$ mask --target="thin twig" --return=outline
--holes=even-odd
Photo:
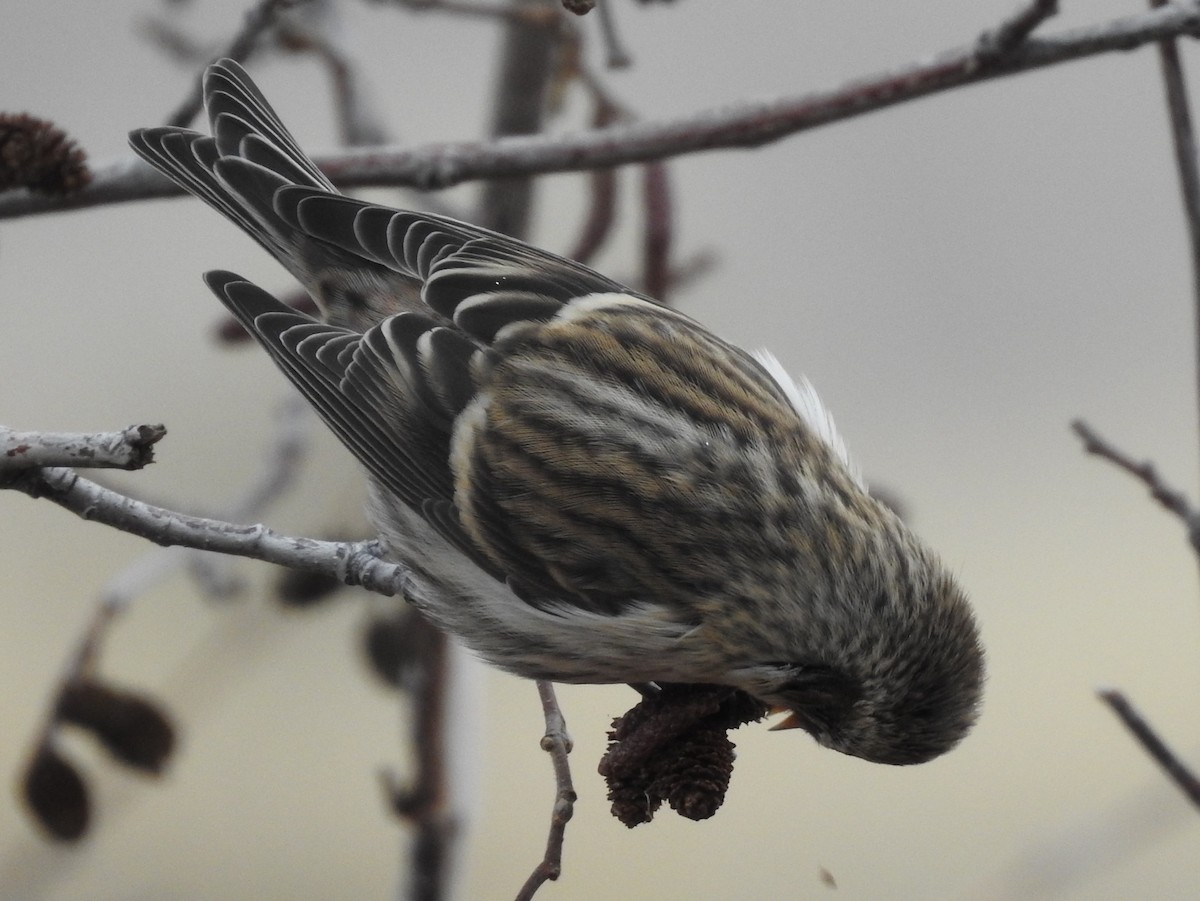
[[[574,247],[566,254],[572,259],[585,264],[589,263],[607,240],[612,230],[615,220],[617,202],[617,178],[616,171],[612,169],[599,169],[589,174],[589,203],[587,215]]]
[[[1152,497],[1166,509],[1180,518],[1188,527],[1193,545],[1200,551],[1200,533],[1198,529],[1198,515],[1184,494],[1170,486],[1162,480],[1153,464],[1147,460],[1139,462],[1115,447],[1097,433],[1084,420],[1074,420],[1071,425],[1072,430],[1082,439],[1086,452],[1108,460],[1140,481],[1147,487]]]
[[[259,454],[259,473],[243,489],[238,499],[219,510],[218,518],[233,522],[244,522],[259,517],[297,481],[301,467],[310,446],[311,428],[316,421],[307,402],[297,393],[289,393],[277,411],[274,431],[267,447]],[[187,569],[194,582],[211,598],[230,597],[241,588],[241,583],[232,573],[231,558],[215,554],[191,553],[187,555]]]
[[[259,0],[245,15],[242,27],[223,51],[217,54],[215,58],[228,57],[243,63],[256,48],[262,35],[277,22],[281,13],[294,6],[308,0]],[[188,96],[166,120],[166,124],[181,127],[185,127],[190,124],[202,108],[203,102],[201,78],[197,77]]]
[[[600,31],[605,51],[606,66],[611,69],[628,68],[632,63],[632,58],[626,49],[621,39],[616,25],[615,16],[608,0],[598,0],[598,12]]]
[[[1160,60],[1183,204],[1190,242],[1195,310],[1193,327],[1196,358],[1196,399],[1200,402],[1200,173],[1197,160],[1197,145],[1181,61],[1176,43],[1172,40],[1164,40],[1159,45]],[[1150,0],[1151,8],[1160,8],[1166,0]]]
[[[567,824],[572,817],[577,796],[573,786],[568,757],[573,746],[551,682],[538,680],[536,684],[543,709],[546,731],[541,741],[541,747],[550,754],[555,777],[556,791],[545,853],[542,860],[527,879],[516,896],[516,901],[530,901],[545,882],[557,880],[562,870],[562,852]]]
[[[363,88],[355,62],[332,41],[312,39],[314,48],[326,65],[331,78],[335,100],[333,106],[337,118],[341,144],[348,146],[369,146],[378,144],[386,140],[387,130]]]
[[[668,275],[668,281],[674,295],[688,288],[710,274],[716,266],[718,261],[717,254],[709,249],[703,248],[693,252],[687,257],[674,263]]]
[[[517,135],[533,135],[542,131],[545,119],[547,94],[554,71],[558,29],[512,19],[505,24],[498,76],[492,90],[493,110],[489,133],[494,138]],[[518,238],[526,237],[532,208],[533,184],[529,175],[491,180],[485,185],[481,196],[478,223],[495,231]],[[552,0],[522,0],[514,6],[529,10],[553,13],[557,22],[559,11]]]
[[[135,470],[143,468],[154,461],[153,446],[166,435],[165,426],[160,425],[134,425],[117,432],[92,433],[17,432],[0,426],[0,472],[48,466],[71,466],[83,468],[108,468]]]
[[[581,263],[588,263],[606,242],[615,224],[617,204],[617,174],[614,168],[602,168],[591,171],[589,178],[590,186],[588,212],[583,226],[569,257]],[[593,92],[593,107],[592,126],[601,127],[616,119],[618,112],[602,95]]]
[[[1170,778],[1193,804],[1200,808],[1200,781],[1164,742],[1124,695],[1118,690],[1107,689],[1096,692],[1100,698],[1108,705],[1153,759],[1160,765]]]
[[[981,55],[996,59],[1010,53],[1026,40],[1033,31],[1047,19],[1058,13],[1058,0],[1032,0],[995,28],[984,33],[979,37],[978,45]]]
[[[568,257],[587,264],[603,246],[616,225],[617,204],[619,200],[617,169],[609,167],[592,169],[589,178],[590,185],[588,213],[574,248],[568,253]],[[592,104],[591,128],[600,129],[619,122],[633,122],[636,118],[632,112],[612,97],[600,78],[588,66],[584,57],[579,29],[573,28],[568,31],[566,40],[570,42],[574,67],[572,74],[574,81],[585,89]]]
[[[64,666],[59,682],[60,688],[83,679],[96,668],[101,648],[109,630],[135,599],[145,594],[151,587],[197,559],[211,559],[212,555],[201,554],[182,548],[153,548],[108,580],[98,593],[95,609],[82,635]],[[243,497],[230,508],[236,519],[258,515],[285,492],[298,474],[299,462],[306,449],[304,424],[311,421],[306,405],[298,395],[292,395],[281,411],[272,444],[262,455],[263,466],[259,476],[252,480]],[[57,721],[55,709],[51,704],[31,745],[36,748],[47,740]],[[228,589],[230,579],[217,581],[210,572],[199,574],[199,582],[211,592],[215,585],[223,592]]]
[[[69,469],[47,468],[17,473],[0,484],[0,488],[17,490],[36,498],[44,498],[88,520],[93,520],[167,546],[181,546],[256,559],[284,566],[323,573],[348,585],[361,585],[379,594],[406,596],[413,587],[414,576],[406,566],[383,561],[378,541],[346,543],[282,536],[262,525],[237,525],[217,520],[190,516],[137,501],[89,481]]]
[[[642,173],[643,206],[645,218],[643,240],[643,263],[642,284],[647,294],[664,303],[668,302],[671,288],[670,279],[671,264],[670,259],[673,229],[673,207],[667,163],[662,160],[643,164]]]
[[[395,5],[418,12],[437,12],[476,17],[515,20],[533,24],[547,24],[546,11],[533,9],[523,5],[510,3],[506,0],[499,2],[482,2],[482,0],[393,0]]]
[[[440,901],[448,896],[448,887],[452,881],[453,841],[457,830],[455,816],[449,805],[447,729],[450,655],[448,641],[444,633],[421,617],[410,619],[409,627],[419,629],[420,639],[413,642],[415,653],[413,662],[419,674],[410,692],[414,709],[411,724],[411,746],[416,757],[414,782],[409,792],[415,803],[408,814],[416,829],[412,847],[407,898],[411,901]]]
[[[140,34],[157,47],[166,55],[174,61],[191,66],[202,62],[208,58],[209,50],[202,42],[194,38],[184,30],[176,26],[172,21],[156,16],[145,16],[136,21],[136,27]]]
[[[384,147],[316,157],[320,167],[342,187],[405,186],[427,189],[442,188],[474,180],[582,170],[639,162],[707,150],[760,146],[800,132],[946,90],[1108,52],[1132,50],[1147,43],[1183,35],[1200,36],[1200,5],[1174,5],[1097,25],[1068,30],[1051,37],[1027,39],[1011,53],[994,62],[981,58],[976,44],[828,90],[788,98],[743,103],[666,122],[632,124],[568,135],[500,138],[490,142],[435,145],[422,148]],[[178,194],[184,193],[145,164],[125,161],[95,169],[93,183],[73,197],[55,200],[15,190],[0,197],[0,219]]]

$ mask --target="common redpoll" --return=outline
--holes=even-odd
[[[578,683],[706,683],[733,686],[791,714],[782,725],[803,727],[825,746],[872,761],[904,765],[929,760],[956,745],[975,721],[983,677],[983,656],[972,611],[950,573],[895,515],[869,495],[829,417],[807,380],[793,381],[770,355],[745,353],[689,318],[576,263],[488,231],[440,216],[396,210],[342,196],[307,157],[240,66],[227,59],[208,68],[203,87],[213,137],[170,127],[134,131],[130,143],[151,165],[234,221],[281,261],[315,298],[327,321],[298,312],[230,272],[209,272],[207,282],[366,469],[371,485],[370,516],[390,556],[414,570],[417,586],[410,600],[490,662],[523,676]]]

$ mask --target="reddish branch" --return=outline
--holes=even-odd
[[[624,125],[571,135],[508,137],[493,141],[437,145],[413,149],[389,148],[349,151],[316,160],[335,182],[343,187],[394,186],[442,188],[473,180],[581,170],[654,160],[698,151],[759,146],[803,131],[950,89],[1108,52],[1131,50],[1148,43],[1185,35],[1200,36],[1200,7],[1173,5],[1100,24],[1068,30],[1049,37],[1027,38],[1008,53],[997,54],[987,39],[884,73],[873,75],[830,90],[773,100],[742,103],[665,122]],[[96,172],[93,184],[73,198],[57,201],[20,194],[0,198],[0,219],[181,193],[143,164],[124,162]]]
[[[981,54],[1000,57],[1010,53],[1026,40],[1040,24],[1058,12],[1058,0],[1033,0],[1028,5],[1020,9],[1011,17],[996,28],[980,36],[979,47]]]

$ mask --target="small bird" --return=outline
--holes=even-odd
[[[985,668],[977,627],[964,593],[934,554],[891,511],[871,497],[824,407],[807,380],[792,380],[773,356],[743,352],[692,320],[579,264],[493,232],[437,215],[393,209],[343,196],[306,155],[242,67],[223,59],[204,73],[204,96],[212,137],[175,127],[134,130],[130,145],[151,165],[239,225],[282,263],[311,293],[325,321],[298,312],[232,272],[209,272],[206,283],[268,353],[366,470],[370,485],[369,515],[389,556],[418,577],[410,601],[492,664],[526,677],[576,683],[700,683],[738,688],[788,715],[778,726],[804,728],[822,745],[875,763],[908,764],[930,760],[957,745],[976,720]]]

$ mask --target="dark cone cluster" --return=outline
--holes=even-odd
[[[363,648],[371,671],[391,687],[402,690],[413,690],[425,664],[426,650],[439,640],[439,630],[415,608],[406,607],[394,612],[379,615],[370,621],[364,633]]]
[[[174,728],[164,712],[157,705],[140,695],[116,689],[96,681],[84,680],[67,685],[59,696],[56,714],[59,721],[70,723],[90,732],[115,759],[128,766],[153,774],[161,772],[172,752],[175,741]]]
[[[91,173],[86,164],[86,155],[63,131],[50,122],[27,114],[0,114],[0,191],[18,187],[24,187],[35,192],[59,196],[65,196],[78,192],[91,181]]]
[[[86,785],[77,769],[49,744],[43,744],[36,752],[22,776],[21,784],[23,800],[36,820],[50,836],[60,841],[71,842],[79,840],[86,833],[90,820],[91,808]]]
[[[767,708],[747,694],[726,687],[702,685],[668,685],[613,721],[609,747],[598,768],[607,781],[613,816],[629,827],[650,821],[663,802],[684,817],[695,820],[710,818],[723,803],[732,772],[735,749],[727,734],[731,729],[763,718]]]
[[[33,817],[50,836],[60,841],[73,842],[82,839],[89,828],[92,810],[87,782],[77,765],[58,749],[57,737],[64,726],[71,726],[89,733],[119,763],[150,775],[161,774],[176,745],[175,729],[170,719],[158,704],[138,694],[116,688],[89,676],[70,680],[61,688],[55,703],[53,717],[21,778],[22,797]]]
[[[326,574],[294,569],[285,569],[279,575],[275,584],[276,598],[286,607],[295,609],[312,607],[329,599],[345,586],[343,582]]]

